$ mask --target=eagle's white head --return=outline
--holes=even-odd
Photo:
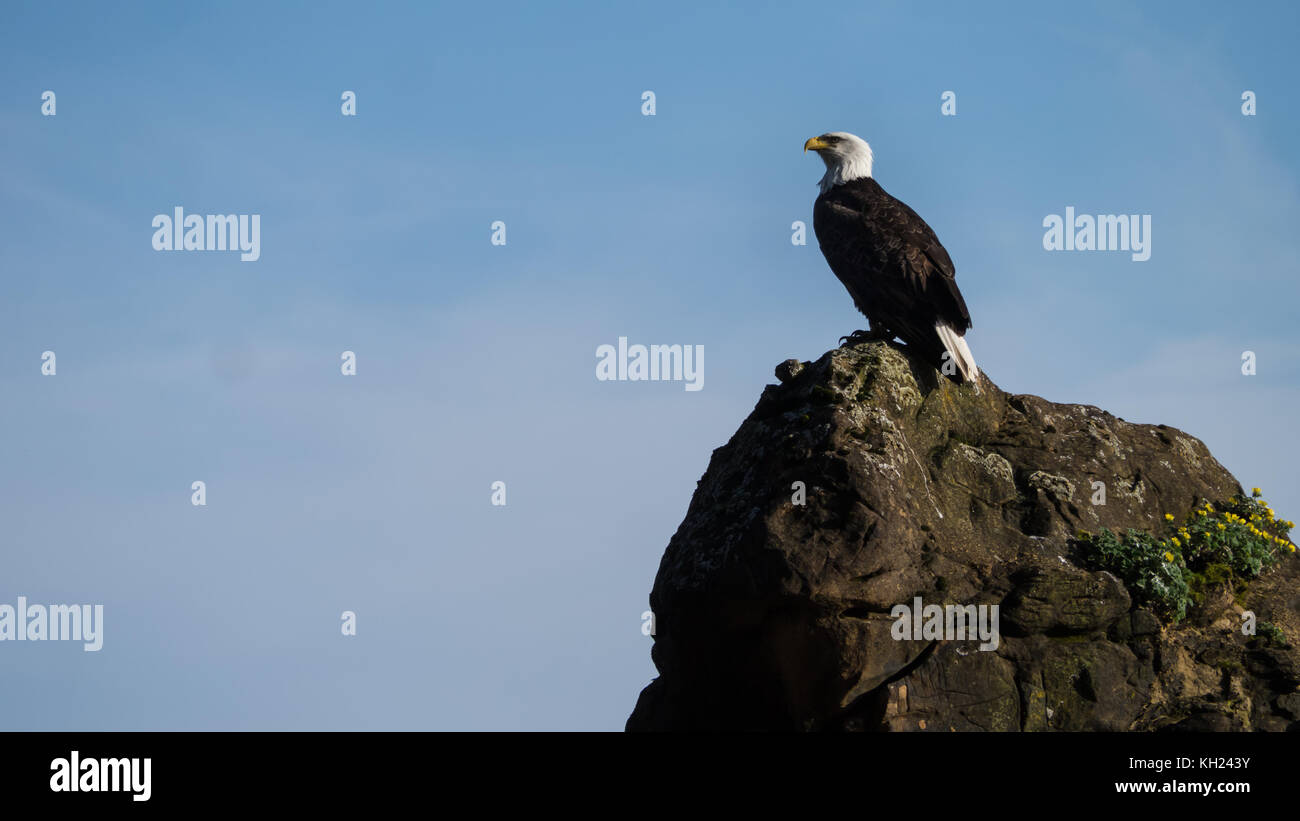
[[[825,192],[834,186],[852,180],[872,176],[873,153],[867,142],[855,135],[845,132],[831,132],[810,139],[805,143],[804,150],[814,149],[824,162],[827,170],[820,182],[821,191]]]

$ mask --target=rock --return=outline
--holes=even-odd
[[[1160,623],[1154,614],[1147,610],[1143,609],[1135,609],[1131,615],[1131,619],[1132,631],[1134,635],[1148,635],[1160,632]]]
[[[775,370],[775,375],[781,383],[786,383],[792,381],[804,369],[804,364],[797,359],[792,358],[784,361],[777,366]]]
[[[1284,695],[1278,697],[1275,705],[1279,713],[1291,719],[1300,720],[1300,693],[1292,693]]]
[[[1002,629],[1014,635],[1062,635],[1095,633],[1106,629],[1129,611],[1130,597],[1118,579],[1108,573],[1090,572],[1068,568],[1046,570],[1035,567],[1022,574],[1003,605]]]
[[[650,598],[657,625],[652,655],[660,675],[644,689],[627,724],[628,730],[1009,730],[1300,729],[1295,694],[1300,683],[1300,650],[1265,645],[1240,634],[1238,615],[1215,601],[1218,622],[1163,624],[1113,576],[1079,566],[1072,539],[1079,530],[1162,530],[1166,512],[1180,519],[1201,501],[1231,498],[1241,487],[1198,440],[1169,427],[1131,424],[1091,406],[1055,404],[1034,396],[1005,394],[986,380],[980,392],[948,380],[898,346],[873,341],[832,350],[813,363],[786,361],[729,443],[715,451],[681,524],[664,553]],[[979,639],[894,638],[894,608],[918,597],[927,605],[998,605],[1001,633],[996,649],[979,650]],[[1300,636],[1299,562],[1290,558],[1251,585],[1243,605],[1293,637]],[[806,503],[793,503],[801,482]]]

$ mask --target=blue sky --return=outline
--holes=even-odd
[[[654,670],[640,620],[660,557],[713,450],[727,441],[784,358],[814,359],[863,323],[815,245],[792,246],[790,223],[810,219],[822,163],[799,152],[805,138],[830,130],[852,130],[873,144],[876,179],[933,225],[952,257],[976,326],[967,337],[982,369],[1005,390],[1100,406],[1131,421],[1170,424],[1201,438],[1245,486],[1260,485],[1281,515],[1300,515],[1293,426],[1300,376],[1292,330],[1297,299],[1296,8],[1287,4],[955,4],[924,9],[905,4],[443,4],[7,5],[0,28],[0,219],[0,602],[103,603],[104,650],[57,642],[0,644],[0,729],[619,729]],[[189,213],[261,214],[261,260],[242,264],[236,254],[154,252],[151,218],[180,204]],[[705,346],[705,390],[669,383],[596,382],[595,349],[618,340]],[[1151,214],[1153,254],[1044,252],[1042,219],[1071,205],[1079,212]],[[342,350],[357,352],[358,376],[339,375]],[[340,636],[341,611],[357,612],[358,636]],[[190,505],[190,483],[207,482],[208,506]],[[340,116],[342,91],[357,92],[357,117]],[[491,221],[507,222],[507,246],[489,244]],[[40,375],[42,351],[57,352],[58,376]],[[489,505],[494,480],[507,481],[508,505]],[[940,94],[957,93],[957,116],[940,116]],[[40,115],[44,90],[57,92],[57,116]],[[1258,95],[1258,116],[1240,114],[1245,89]],[[1258,375],[1240,375],[1244,350],[1257,353]],[[656,92],[657,115],[641,116],[642,91]]]

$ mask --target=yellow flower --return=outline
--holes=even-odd
[[[1182,545],[1181,544],[1178,538],[1174,537],[1171,541],[1174,547],[1179,547]]]
[[[1168,521],[1172,521],[1174,520],[1174,516],[1172,514],[1166,513],[1164,518]]]
[[[1174,562],[1174,555],[1170,552],[1166,552],[1164,555],[1166,560],[1170,562]]]
[[[1226,529],[1226,525],[1222,523],[1218,523],[1217,526],[1218,530],[1222,531]]]
[[[1252,488],[1252,495],[1256,497],[1260,496],[1263,493],[1259,487],[1254,487],[1256,488]]]

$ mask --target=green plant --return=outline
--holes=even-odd
[[[1285,634],[1280,628],[1270,622],[1264,621],[1259,621],[1256,627],[1256,635],[1260,638],[1267,644],[1282,647],[1288,646]]]
[[[1189,514],[1185,525],[1177,529],[1177,536],[1183,537],[1185,555],[1191,563],[1219,562],[1228,565],[1239,577],[1254,578],[1278,560],[1283,551],[1294,553],[1297,547],[1287,539],[1294,522],[1277,519],[1271,508],[1260,496],[1260,488],[1254,488],[1251,497],[1237,496],[1217,509],[1208,503]]]
[[[1254,488],[1250,497],[1238,495],[1216,507],[1208,501],[1187,515],[1183,525],[1176,525],[1172,513],[1165,516],[1167,526],[1164,535],[1155,535],[1130,529],[1120,536],[1104,528],[1099,534],[1079,533],[1078,543],[1083,561],[1094,569],[1107,570],[1121,579],[1139,602],[1149,606],[1176,622],[1184,617],[1189,603],[1200,603],[1208,586],[1230,585],[1239,596],[1244,593],[1246,581],[1257,577],[1279,560],[1284,553],[1296,554],[1296,546],[1287,538],[1295,523],[1277,518],[1269,505],[1261,497],[1260,488]]]
[[[1098,535],[1080,534],[1086,537],[1080,540],[1086,563],[1094,569],[1104,570],[1115,574],[1139,601],[1175,621],[1181,620],[1185,615],[1189,599],[1189,589],[1184,567],[1171,552],[1151,535],[1130,529],[1121,535],[1104,528]]]

